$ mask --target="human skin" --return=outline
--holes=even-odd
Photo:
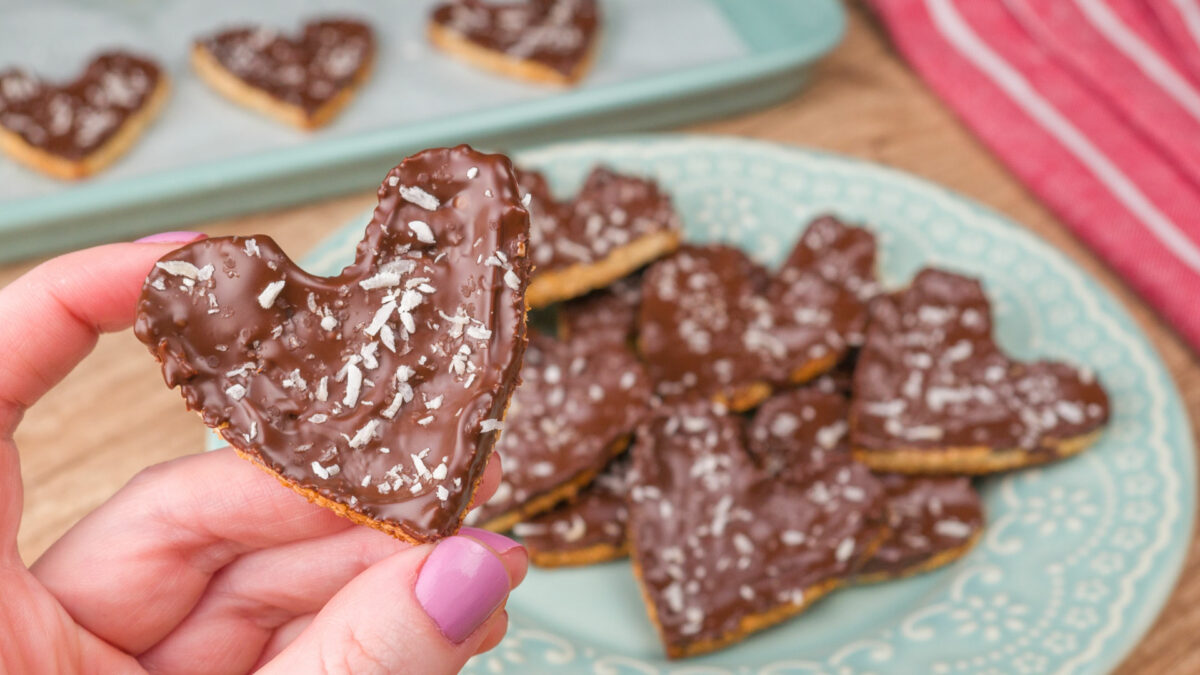
[[[470,657],[496,646],[507,629],[506,596],[524,577],[528,560],[524,548],[502,536],[468,529],[438,543],[414,546],[350,522],[308,502],[226,448],[145,468],[98,509],[87,515],[28,568],[20,558],[16,542],[23,502],[19,456],[12,436],[24,412],[92,350],[100,334],[129,328],[143,279],[160,256],[203,235],[175,231],[136,242],[86,249],[50,260],[0,290],[0,462],[0,673],[61,673],[200,672],[453,673]],[[500,464],[494,456],[485,474],[476,503],[484,503],[499,483]]]

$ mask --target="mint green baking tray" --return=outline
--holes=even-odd
[[[591,75],[577,89],[557,90],[511,82],[472,70],[431,51],[423,37],[423,22],[432,0],[270,0],[251,4],[233,0],[148,2],[144,0],[0,0],[0,65],[21,64],[52,77],[65,78],[95,50],[116,44],[134,46],[159,58],[172,78],[175,91],[163,115],[128,156],[99,176],[82,183],[62,183],[42,178],[0,157],[0,260],[10,260],[370,188],[405,154],[427,147],[465,142],[510,150],[556,138],[667,127],[757,108],[791,96],[805,84],[807,66],[839,43],[846,22],[837,0],[603,0],[606,22],[600,56]],[[239,20],[259,21],[286,28],[322,12],[361,15],[375,26],[381,43],[376,73],[350,108],[328,128],[307,135],[266,121],[221,99],[196,80],[185,63],[190,37]]]

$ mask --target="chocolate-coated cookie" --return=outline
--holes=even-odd
[[[986,473],[1046,462],[1080,452],[1095,439],[1109,418],[1108,396],[1090,371],[1054,361],[1019,362],[1006,355],[993,340],[990,305],[978,280],[941,270],[925,269],[917,275],[908,289],[872,301],[869,328],[855,371],[851,421],[853,451],[857,458],[880,471],[908,473]]]
[[[517,378],[525,343],[524,292],[531,266],[526,255],[528,220],[508,158],[461,147],[420,152],[390,171],[379,189],[379,202],[352,264],[335,277],[315,277],[300,269],[267,237],[223,237],[193,243],[164,256],[147,278],[138,306],[136,333],[161,363],[166,384],[179,387],[187,403],[237,451],[307,497],[350,518],[411,541],[426,541],[456,532],[482,476]]]

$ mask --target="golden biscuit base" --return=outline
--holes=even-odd
[[[567,482],[556,487],[549,491],[533,497],[481,525],[481,528],[501,533],[509,531],[518,523],[550,510],[560,503],[574,498],[580,490],[589,485],[611,460],[626,450],[631,438],[628,434],[611,443],[603,461],[598,465],[579,472]]]
[[[798,368],[792,370],[790,374],[790,380],[792,384],[803,384],[834,369],[839,363],[841,359],[839,354],[832,353],[825,356],[808,361]]]
[[[594,36],[587,52],[571,73],[565,74],[551,67],[529,59],[522,59],[477,44],[459,33],[431,21],[428,27],[428,37],[432,44],[453,57],[471,65],[497,74],[539,84],[567,87],[577,84],[591,68],[600,39],[599,29]]]
[[[78,159],[71,159],[50,153],[25,141],[20,135],[0,126],[0,149],[22,164],[53,177],[66,180],[76,180],[88,177],[107,167],[128,151],[158,114],[169,96],[170,82],[165,74],[160,74],[157,85],[148,98],[144,106],[129,116],[114,135],[90,153]]]
[[[867,575],[861,575],[855,578],[855,583],[861,585],[872,584],[905,578],[925,573],[947,565],[956,561],[968,553],[978,542],[984,530],[980,529],[972,535],[962,544],[956,547],[944,550],[933,556],[917,564],[897,572],[879,572]]]
[[[311,131],[327,124],[347,106],[370,75],[373,67],[373,58],[367,59],[355,74],[351,84],[344,88],[329,100],[310,113],[300,107],[280,100],[246,82],[220,64],[208,49],[199,44],[194,44],[191,51],[191,64],[201,79],[223,96],[245,107],[301,129]]]
[[[714,402],[734,412],[744,412],[755,408],[773,394],[773,388],[767,382],[754,382],[740,387],[730,392],[719,392],[711,397]]]
[[[527,542],[526,548],[530,556],[530,560],[534,565],[545,568],[551,568],[585,566],[618,560],[629,555],[630,546],[627,539],[622,545],[617,546],[605,543],[568,551],[554,550],[542,550],[530,547]]]
[[[676,250],[682,241],[680,233],[671,229],[647,234],[611,251],[606,257],[591,263],[582,263],[538,273],[536,269],[526,291],[526,301],[528,306],[535,309],[583,295],[591,291],[605,287],[655,260]]]
[[[740,387],[730,392],[720,392],[711,397],[714,402],[721,405],[734,412],[745,412],[757,407],[774,393],[774,388],[768,383],[764,381],[751,383]],[[833,369],[839,362],[837,355],[830,355],[809,361],[791,372],[789,379],[792,384],[803,384]]]
[[[719,650],[741,641],[752,634],[777,624],[802,612],[818,600],[834,590],[851,584],[852,576],[842,579],[830,579],[803,590],[801,603],[786,603],[759,614],[748,615],[741,618],[737,629],[716,638],[710,638],[680,646],[667,643],[657,616],[657,610],[646,591],[640,562],[634,553],[632,559],[633,572],[651,621],[655,627],[669,659],[683,659]],[[882,534],[865,549],[866,553],[862,558],[864,564],[891,534],[885,527]]]
[[[853,458],[875,471],[908,474],[959,474],[982,475],[1042,464],[1076,455],[1095,442],[1104,430],[1100,429],[1087,434],[1063,440],[1048,439],[1049,452],[1031,452],[1020,449],[995,449],[984,446],[953,447],[934,449],[903,448],[895,450],[867,450],[860,448],[852,448]]]

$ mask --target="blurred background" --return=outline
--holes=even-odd
[[[181,78],[161,121],[129,156],[90,183],[60,183],[6,161],[0,167],[0,287],[34,266],[49,253],[95,241],[129,239],[160,229],[198,229],[210,235],[264,233],[298,255],[373,205],[377,178],[409,150],[463,140],[506,151],[540,142],[616,131],[657,130],[733,135],[840,153],[904,170],[986,204],[1037,233],[1100,281],[1136,317],[1174,376],[1192,420],[1200,419],[1200,327],[1197,274],[1171,276],[1143,243],[1162,233],[1126,231],[1125,216],[1109,209],[1086,162],[1049,150],[1037,161],[1046,141],[1026,127],[1034,117],[977,82],[982,61],[952,55],[959,32],[936,32],[940,2],[769,2],[762,11],[738,10],[732,2],[614,2],[612,38],[594,69],[575,90],[514,87],[456,65],[441,65],[422,41],[420,20],[397,27],[388,3],[214,3],[173,3],[169,12],[135,1],[122,10],[149,20],[156,42],[144,46],[172,71],[186,72],[186,56],[167,36],[183,39],[179,25],[209,30],[232,16],[261,21],[343,7],[389,28],[374,79],[329,128],[307,135],[252,116]],[[1106,25],[1128,49],[1129,34],[1168,48],[1182,38],[1150,20],[1200,21],[1194,2],[1096,2],[957,2],[976,28],[1024,25],[1032,52],[1010,43],[1006,57],[1041,87],[1058,87],[1060,110],[1142,186],[1151,210],[1178,226],[1184,250],[1200,238],[1195,148],[1200,147],[1200,60],[1183,50],[1140,62],[1140,69],[1107,61],[1096,41]],[[146,465],[198,450],[197,422],[162,384],[156,364],[129,334],[102,336],[94,355],[28,413],[17,434],[26,489],[20,551],[30,562],[76,521]],[[1200,627],[1200,559],[1193,544],[1181,581],[1152,629],[1118,673],[1200,672],[1200,650],[1192,636]],[[0,1],[0,68],[13,61],[64,79],[72,72],[54,49],[29,47],[22,13],[43,11],[65,31],[77,22],[88,35],[106,26],[32,3]],[[207,122],[222,130],[218,141],[174,129]],[[407,73],[426,90],[408,98],[394,88]],[[1089,11],[1090,31],[1061,32]],[[88,36],[71,46],[80,60],[93,45]],[[418,3],[404,10],[419,18],[433,3]],[[1114,101],[1107,116],[1097,113],[1096,101]],[[110,10],[87,3],[88,16],[103,16]],[[136,40],[139,32],[116,26],[115,33]],[[1067,131],[1063,148],[1079,142]],[[1057,53],[1057,71],[1044,70]]]

